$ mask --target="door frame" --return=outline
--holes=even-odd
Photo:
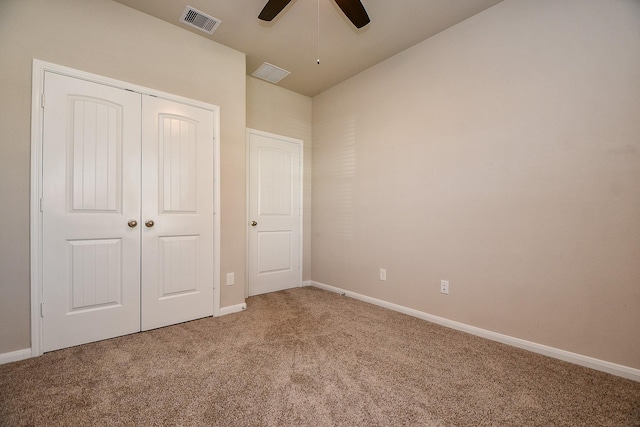
[[[212,111],[214,115],[214,157],[213,161],[214,175],[214,273],[214,316],[220,316],[220,120],[220,110],[218,106],[141,86],[82,71],[36,59],[34,59],[32,70],[31,148],[30,221],[30,260],[31,358],[42,355],[42,316],[46,309],[43,303],[42,262],[43,258],[42,223],[41,201],[42,197],[42,160],[44,120],[44,111],[42,107],[46,100],[44,96],[44,79],[46,71],[151,96],[162,98]]]
[[[245,224],[247,232],[245,234],[246,239],[245,250],[245,299],[249,297],[250,278],[249,273],[249,252],[249,234],[248,229],[250,221],[250,151],[250,136],[251,134],[274,138],[298,145],[300,148],[300,160],[299,211],[300,212],[298,224],[299,234],[299,243],[298,260],[299,270],[298,277],[299,287],[302,287],[303,269],[303,216],[304,199],[303,201],[304,173],[304,140],[295,138],[288,137],[251,128],[247,128],[246,133],[246,203],[246,213]]]

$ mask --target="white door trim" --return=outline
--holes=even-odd
[[[304,168],[304,141],[300,139],[289,137],[250,128],[247,128],[246,133],[245,149],[246,155],[246,210],[245,226],[249,228],[250,216],[249,204],[250,202],[250,135],[253,134],[278,139],[299,145],[300,149],[300,192],[299,196],[300,204],[300,213],[298,226],[299,228],[299,252],[298,256],[299,274],[299,286],[302,286],[303,264],[303,218],[304,214],[303,210],[304,202],[303,198]],[[245,235],[246,242],[245,247],[245,276],[247,279],[245,282],[245,298],[248,298],[249,294],[249,234],[248,231]]]
[[[214,316],[220,316],[220,108],[214,105],[159,91],[98,75],[43,61],[34,58],[32,74],[31,152],[30,227],[30,276],[31,298],[31,357],[42,355],[42,320],[41,311],[46,309],[42,304],[42,216],[41,212],[43,127],[44,111],[42,107],[44,100],[44,80],[45,72],[52,72],[143,94],[162,98],[209,110],[214,113],[214,258]]]

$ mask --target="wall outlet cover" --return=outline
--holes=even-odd
[[[445,280],[441,280],[440,288],[440,292],[444,294],[448,294],[449,292],[449,281]]]

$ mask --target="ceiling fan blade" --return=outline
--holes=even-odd
[[[352,23],[358,28],[362,28],[370,22],[370,19],[365,9],[360,0],[335,0],[335,1],[343,12]]]
[[[258,18],[265,21],[271,21],[289,4],[291,0],[269,0],[260,13]]]

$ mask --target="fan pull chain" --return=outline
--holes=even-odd
[[[317,3],[317,63],[319,66],[320,62],[320,0],[318,0]]]

